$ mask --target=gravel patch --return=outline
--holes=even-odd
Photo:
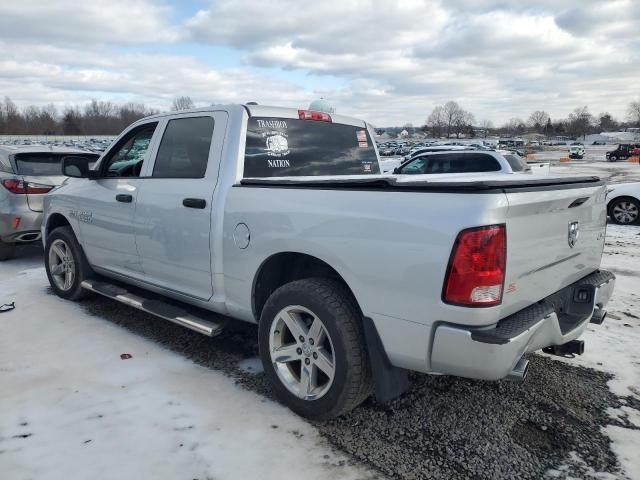
[[[508,478],[519,479],[560,478],[596,478],[596,472],[608,472],[621,479],[620,469],[602,428],[609,424],[638,429],[624,417],[612,418],[606,411],[627,405],[638,409],[637,400],[617,397],[607,388],[608,374],[580,367],[573,367],[539,355],[531,355],[529,373],[526,383],[472,381],[453,377],[412,374],[412,385],[409,392],[389,404],[381,405],[370,400],[348,415],[328,422],[315,424],[319,431],[333,446],[390,478],[399,479],[459,478],[486,479]],[[216,338],[209,338],[107,299],[96,296],[81,302],[88,312],[162,344],[204,366],[224,372],[246,388],[272,399],[271,391],[263,374],[247,367],[258,354],[256,326],[232,321],[226,331]]]

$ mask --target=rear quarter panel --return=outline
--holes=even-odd
[[[223,267],[226,302],[229,314],[252,320],[251,303],[253,281],[262,263],[272,255],[283,252],[299,252],[319,258],[334,268],[344,279],[352,290],[364,314],[373,319],[392,362],[396,365],[425,371],[432,325],[443,321],[481,325],[496,322],[501,308],[472,309],[450,306],[441,301],[443,282],[453,243],[460,230],[470,227],[504,222],[508,207],[504,194],[471,195],[400,192],[376,192],[356,190],[325,190],[282,188],[242,187],[232,187],[228,192],[224,209]],[[242,250],[235,245],[233,233],[237,223],[245,223],[250,229],[251,240],[248,249]]]

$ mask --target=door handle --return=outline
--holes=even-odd
[[[206,201],[205,199],[193,198],[185,198],[182,203],[185,207],[189,208],[202,209],[206,208]]]
[[[127,203],[131,203],[133,200],[133,196],[129,194],[117,194],[115,198],[119,202]]]

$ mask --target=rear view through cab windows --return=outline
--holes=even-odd
[[[447,153],[421,156],[407,163],[399,168],[398,173],[405,174],[439,174],[485,172],[500,171],[500,164],[490,155],[478,153]]]
[[[329,122],[286,118],[253,117],[248,120],[244,165],[244,177],[316,176],[327,175],[356,175],[380,173],[378,162],[374,146],[366,128]]]

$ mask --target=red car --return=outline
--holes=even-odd
[[[640,156],[640,146],[635,146],[635,147],[631,149],[629,153],[630,153],[631,156]]]

